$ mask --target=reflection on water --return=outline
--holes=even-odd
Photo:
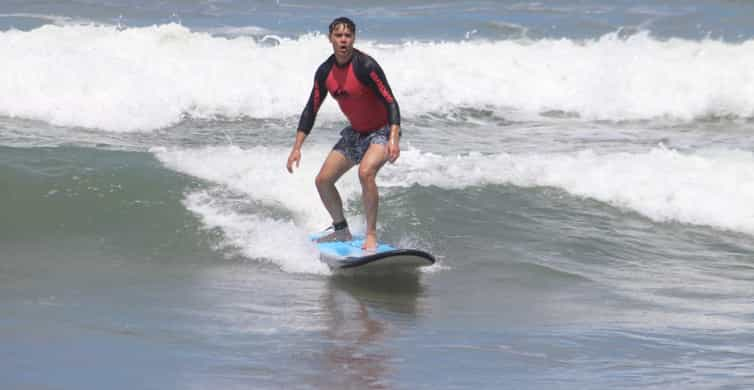
[[[375,389],[390,388],[392,374],[395,369],[392,365],[395,361],[391,353],[390,340],[399,334],[401,324],[413,322],[417,315],[417,299],[423,290],[417,274],[397,274],[395,275],[374,276],[336,275],[329,279],[328,287],[322,301],[325,314],[326,329],[324,335],[329,345],[324,352],[323,373],[328,378],[322,378],[327,384],[340,388],[368,388]]]
[[[354,299],[367,303],[371,306],[384,310],[390,313],[403,314],[414,317],[417,313],[417,300],[424,290],[420,280],[420,275],[416,273],[396,273],[384,275],[335,275],[329,279],[329,287],[330,296],[339,292],[348,294]]]

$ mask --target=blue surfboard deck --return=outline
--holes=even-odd
[[[331,269],[342,270],[352,270],[356,269],[394,271],[409,271],[434,264],[435,260],[432,255],[422,250],[398,248],[386,243],[379,243],[375,251],[363,251],[362,246],[365,238],[355,235],[352,240],[315,243],[320,253],[320,257]],[[316,235],[312,235],[311,239],[316,242]]]

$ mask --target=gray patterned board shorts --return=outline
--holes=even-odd
[[[341,138],[332,149],[341,153],[350,160],[356,164],[360,163],[364,155],[371,144],[387,144],[389,136],[389,125],[367,134],[363,134],[356,132],[352,127],[348,126],[340,132]]]

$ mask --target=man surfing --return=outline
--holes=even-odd
[[[367,227],[363,249],[369,251],[375,250],[377,246],[376,224],[379,199],[376,176],[381,167],[388,161],[394,163],[400,155],[400,116],[399,107],[381,68],[373,58],[354,48],[356,29],[354,22],[347,18],[339,17],[330,24],[328,37],[335,52],[316,70],[314,84],[308,102],[301,115],[294,144],[287,161],[287,170],[292,174],[294,164],[297,168],[301,159],[301,147],[312,128],[318,111],[328,92],[334,97],[350,124],[340,132],[341,137],[328,155],[315,180],[320,197],[332,219],[331,232],[318,239],[319,242],[334,241],[346,241],[352,238],[343,210],[342,200],[334,183],[353,166],[358,165],[358,174],[362,189],[362,200],[366,217]]]

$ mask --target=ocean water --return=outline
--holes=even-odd
[[[277,1],[6,0],[0,3],[0,384],[1,389],[331,389],[748,389],[754,386],[754,3],[743,1],[382,1]],[[355,46],[375,57],[384,69],[403,111],[402,155],[396,164],[384,167],[378,178],[381,194],[379,229],[382,240],[433,252],[439,262],[416,275],[345,276],[330,273],[306,237],[330,223],[314,189],[314,175],[346,122],[332,98],[326,100],[304,148],[301,168],[289,176],[285,163],[316,67],[332,52],[326,39],[327,23],[341,14],[354,18],[359,29]],[[339,182],[350,224],[358,231],[364,226],[358,179],[352,171]]]

